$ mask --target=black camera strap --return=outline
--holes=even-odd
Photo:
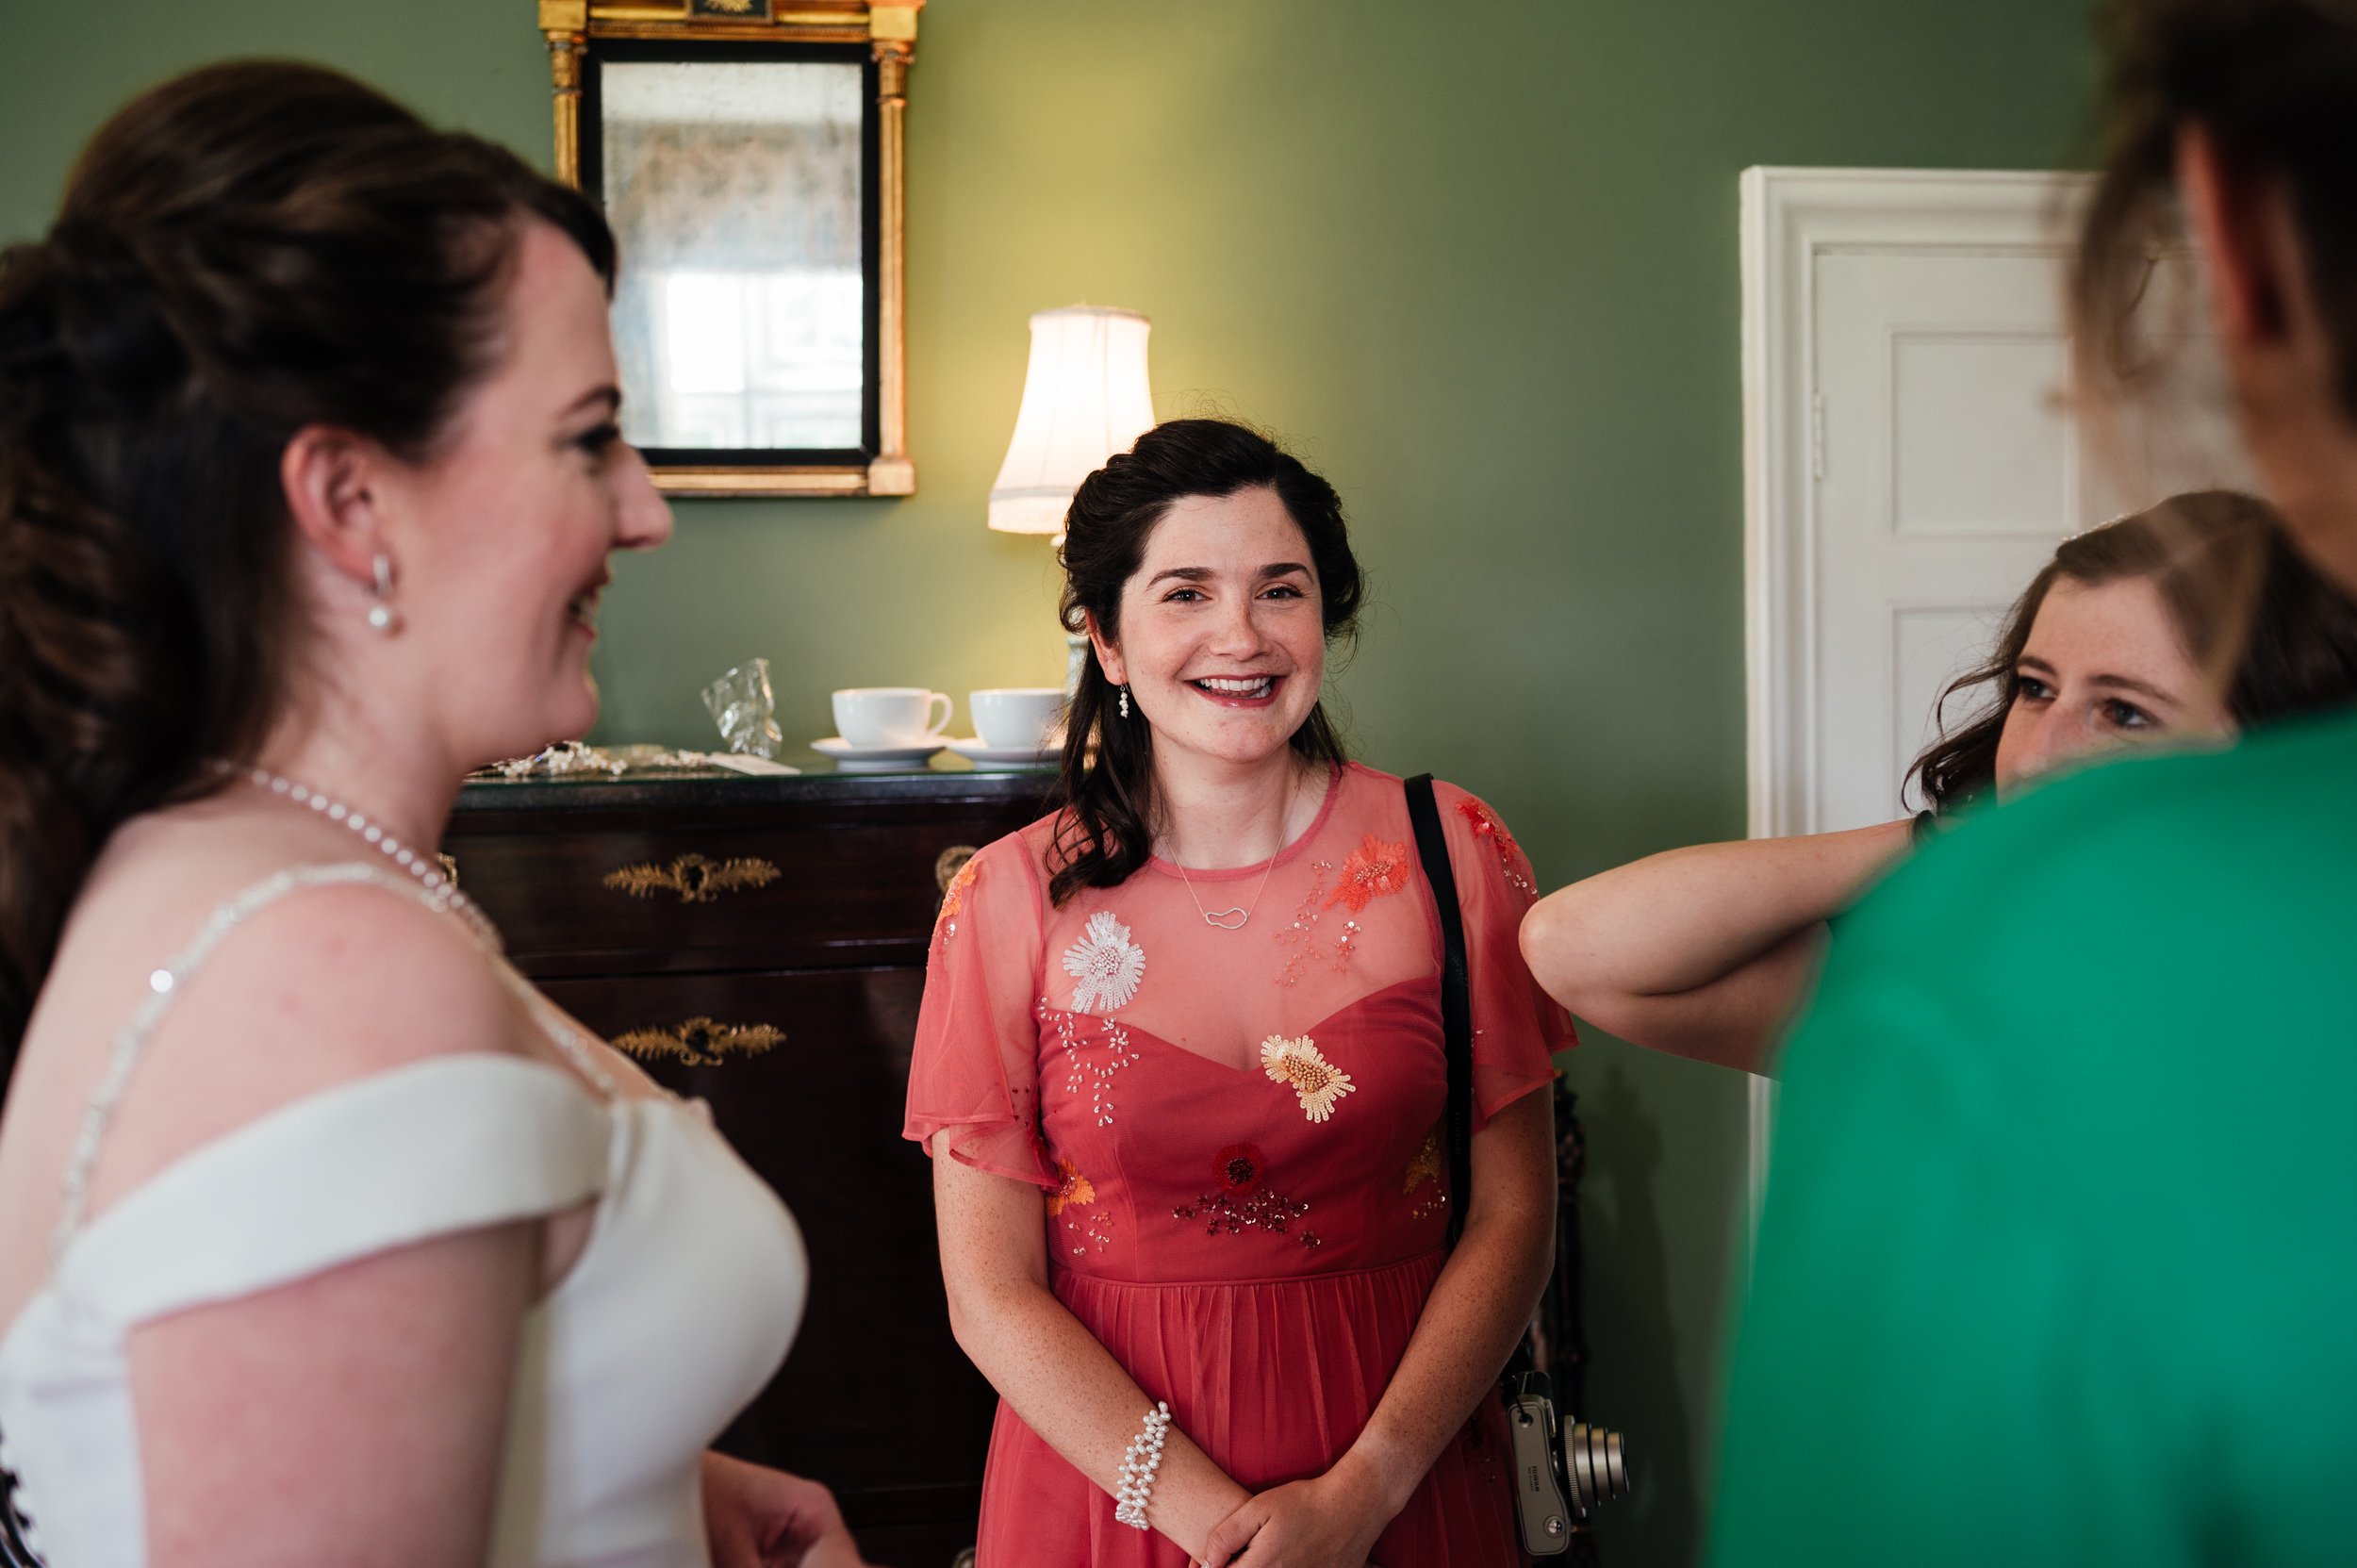
[[[1471,1187],[1470,1164],[1472,1078],[1469,970],[1461,911],[1436,800],[1433,777],[1428,772],[1407,780],[1404,785],[1424,874],[1435,897],[1443,942],[1442,1005],[1446,1089],[1445,1131],[1450,1200],[1446,1238],[1452,1249],[1460,1235]]]
[[[1403,782],[1425,878],[1434,893],[1442,937],[1442,1006],[1446,1089],[1445,1133],[1449,1184],[1447,1240],[1452,1250],[1461,1232],[1471,1195],[1472,1066],[1469,965],[1460,904],[1430,774],[1426,772]],[[1529,1335],[1526,1329],[1504,1370],[1508,1378],[1534,1365]]]

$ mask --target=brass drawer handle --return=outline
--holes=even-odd
[[[954,845],[941,851],[934,864],[933,874],[938,888],[945,897],[951,883],[965,865],[978,852],[976,847],[968,845]]]
[[[668,1029],[649,1028],[631,1031],[613,1040],[614,1047],[638,1059],[648,1061],[670,1058],[689,1066],[718,1065],[730,1055],[751,1056],[766,1052],[786,1040],[785,1032],[767,1024],[723,1025],[707,1016],[695,1016]]]
[[[627,866],[605,876],[602,885],[636,898],[650,898],[659,891],[674,892],[683,903],[710,903],[721,893],[764,886],[781,877],[777,867],[764,859],[742,857],[717,862],[693,852],[678,856],[667,867],[651,864]]]

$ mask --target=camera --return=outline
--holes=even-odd
[[[1578,1422],[1564,1429],[1558,1419],[1547,1377],[1538,1371],[1519,1371],[1506,1378],[1504,1393],[1514,1463],[1518,1519],[1525,1551],[1535,1557],[1550,1557],[1567,1552],[1575,1527],[1606,1501],[1630,1493],[1622,1434]]]

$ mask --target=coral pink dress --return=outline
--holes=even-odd
[[[1059,909],[1047,897],[1050,817],[983,849],[951,885],[935,931],[912,1071],[905,1134],[919,1141],[950,1128],[956,1159],[1041,1187],[1053,1292],[1216,1464],[1252,1492],[1321,1474],[1350,1446],[1386,1389],[1444,1260],[1448,1164],[1440,1144],[1445,1096],[1439,997],[1442,939],[1398,779],[1353,764],[1337,771],[1313,826],[1272,862],[1226,872],[1188,872],[1157,859],[1115,889],[1087,889]],[[1486,804],[1444,784],[1438,798],[1464,915],[1472,984],[1476,1130],[1504,1104],[1550,1082],[1552,1052],[1574,1042],[1569,1018],[1533,983],[1518,954],[1517,926],[1536,893],[1526,860]],[[1113,1501],[1000,1404],[982,1495],[979,1568],[1179,1567],[1187,1555],[1163,1536],[1116,1523]],[[1502,1411],[1492,1398],[1447,1449],[1373,1553],[1388,1568],[1486,1568],[1518,1562]]]
[[[1441,1011],[1441,932],[1398,778],[1353,765],[1336,772],[1316,822],[1271,864],[1188,875],[1156,860],[1116,889],[1089,889],[1057,909],[1046,892],[1053,817],[989,845],[952,883],[936,926],[908,1097],[908,1137],[954,1129],[957,1159],[1040,1187],[1055,1293],[1216,1464],[1253,1492],[1324,1473],[1360,1432],[1393,1375],[1444,1258],[1447,1197]],[[1484,801],[1443,784],[1437,791],[1464,916],[1474,1004],[1474,1125],[1554,1078],[1553,1052],[1574,1044],[1571,1021],[1529,979],[1515,934],[1537,892],[1522,851]],[[1002,1402],[984,1481],[980,1568],[1179,1567],[1186,1550],[1113,1519],[1113,1501]],[[1374,1549],[1385,1568],[1484,1568],[1519,1562],[1502,1407],[1492,1397],[1459,1435]]]

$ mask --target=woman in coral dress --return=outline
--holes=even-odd
[[[1211,1562],[1422,1568],[1520,1563],[1496,1377],[1534,1306],[1549,1265],[1554,1186],[1549,1057],[1571,1041],[1569,1019],[1530,982],[1514,938],[1536,890],[1505,826],[1475,798],[1442,784],[1439,799],[1467,931],[1475,1033],[1473,1189],[1460,1242],[1449,1252],[1438,912],[1420,867],[1401,782],[1345,760],[1317,701],[1328,640],[1350,630],[1360,586],[1332,488],[1257,434],[1216,421],[1161,425],[1082,486],[1068,519],[1066,616],[1095,645],[1073,711],[1064,778],[1072,806],[981,850],[951,887],[937,925],[912,1077],[907,1131],[933,1152],[948,1296],[959,1339],[1002,1395],[983,1494],[979,1568]],[[1140,1525],[1115,1506],[1155,1454]],[[1160,1404],[1170,1424],[1158,1450],[1146,1417]]]

